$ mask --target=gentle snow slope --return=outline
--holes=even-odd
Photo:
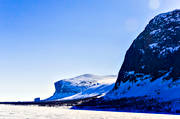
[[[179,119],[179,115],[173,115],[157,114],[153,114],[135,113],[117,112],[99,111],[73,110],[68,109],[60,107],[51,107],[27,106],[23,106],[5,105],[0,105],[0,119]]]
[[[179,115],[152,114],[134,113],[121,112],[99,111],[73,110],[68,109],[60,107],[48,107],[30,106],[23,106],[5,105],[0,105],[1,115],[0,119],[179,119]]]

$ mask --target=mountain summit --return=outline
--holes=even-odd
[[[176,10],[171,12],[165,13],[158,15],[149,22],[145,29],[134,41],[126,53],[124,61],[119,73],[114,89],[106,95],[111,99],[116,98],[114,99],[125,97],[134,97],[145,96],[155,98],[159,98],[165,100],[169,100],[180,99],[180,80],[179,82],[180,76],[180,10]]]

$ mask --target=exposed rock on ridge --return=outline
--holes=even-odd
[[[164,79],[168,80],[172,78],[174,80],[178,80],[180,77],[180,10],[176,10],[171,12],[161,14],[152,19],[146,27],[144,31],[135,39],[133,43],[128,50],[126,54],[124,62],[120,70],[116,84],[115,89],[116,89],[120,86],[121,82],[125,82],[129,80],[133,81],[131,82],[136,82],[136,80],[144,79],[145,77],[144,76],[152,78],[151,80],[155,80],[170,71],[169,76],[165,77]]]

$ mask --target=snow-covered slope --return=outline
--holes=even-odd
[[[107,96],[106,94],[105,99],[112,99],[110,100],[121,98],[139,97],[145,97],[143,96],[150,98],[157,99],[160,101],[180,101],[180,80],[173,81],[173,79],[172,78],[168,80],[163,80],[168,77],[171,71],[170,71],[159,78],[153,81],[151,81],[152,78],[148,75],[144,75],[143,77],[138,79],[137,81],[133,83],[130,81],[124,82],[126,83],[121,83],[121,84],[120,88],[116,89],[117,90],[111,91]]]
[[[74,78],[66,79],[61,80],[55,83],[55,91],[54,95],[47,99],[46,100],[46,101],[61,100],[62,100],[81,99],[90,97],[102,95],[106,93],[111,90],[114,86],[114,84],[116,80],[117,76],[111,75],[105,76],[101,76],[89,74],[85,74]]]
[[[160,100],[167,100],[165,101],[175,100],[180,101],[180,10],[176,10],[171,12],[161,14],[152,19],[146,27],[144,31],[136,38],[128,50],[126,54],[124,62],[120,70],[117,81],[113,90],[108,93],[105,97],[107,99],[117,99],[125,97],[147,97],[154,98]]]

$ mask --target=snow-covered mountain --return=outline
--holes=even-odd
[[[173,100],[180,101],[180,10],[176,10],[171,12],[161,14],[152,19],[146,27],[144,31],[135,39],[133,43],[128,50],[126,54],[124,62],[120,70],[114,89],[108,93],[105,97],[105,99],[119,99],[125,97],[148,97],[166,101]]]
[[[65,100],[80,99],[97,96],[105,94],[113,88],[116,80],[117,76],[112,75],[102,76],[95,75],[89,74],[85,74],[74,78],[67,79],[63,79],[56,82],[55,83],[55,92],[53,96],[52,96],[45,100],[48,101],[61,100]]]

